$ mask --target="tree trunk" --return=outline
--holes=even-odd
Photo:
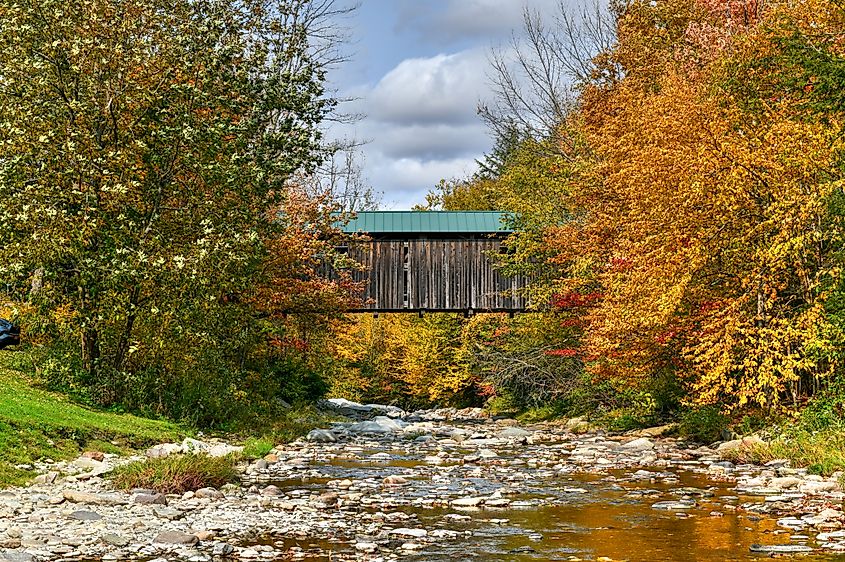
[[[137,316],[137,306],[140,294],[140,288],[135,286],[130,293],[126,320],[123,331],[121,334],[116,351],[113,366],[116,371],[122,371],[128,354],[132,334]]]
[[[94,328],[86,327],[83,331],[81,344],[82,350],[82,355],[83,367],[90,375],[96,375],[97,367],[100,356],[100,348],[98,331]]]

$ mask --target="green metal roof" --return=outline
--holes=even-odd
[[[349,233],[485,233],[511,232],[508,222],[511,214],[494,211],[369,211],[359,213],[343,227],[344,232]]]

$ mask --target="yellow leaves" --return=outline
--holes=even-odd
[[[350,395],[368,400],[402,401],[420,405],[435,403],[449,403],[455,396],[474,382],[474,378],[461,360],[459,343],[452,332],[459,323],[455,318],[432,314],[421,320],[405,314],[386,314],[375,318],[370,315],[358,315],[335,329],[331,344],[332,354],[340,360],[340,370],[331,377],[332,393],[345,396]],[[470,320],[466,329],[470,330],[474,320]]]
[[[823,280],[830,276],[834,232],[830,231],[829,199],[842,186],[840,159],[845,147],[842,117],[833,113],[813,120],[799,104],[801,96],[778,90],[777,61],[780,29],[789,36],[796,29],[841,30],[845,13],[820,0],[808,0],[799,4],[781,4],[771,9],[754,8],[753,16],[744,19],[670,2],[650,7],[641,1],[633,3],[622,22],[615,56],[626,68],[626,77],[607,90],[589,90],[582,100],[582,132],[594,154],[585,164],[572,198],[582,204],[585,220],[554,232],[567,259],[578,258],[563,285],[577,284],[577,280],[600,284],[605,296],[589,315],[585,346],[602,361],[593,370],[635,380],[669,365],[690,383],[695,397],[702,402],[775,406],[801,378],[823,376],[833,368],[817,351],[826,349]],[[693,62],[666,56],[674,50]],[[665,26],[660,34],[653,29],[656,20]]]

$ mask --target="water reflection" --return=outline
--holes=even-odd
[[[539,560],[547,561],[598,560],[713,562],[759,560],[767,556],[750,552],[751,544],[814,544],[777,527],[774,519],[735,509],[741,502],[761,499],[737,498],[726,483],[711,481],[703,475],[685,471],[667,474],[664,469],[654,469],[652,477],[635,477],[622,471],[551,478],[545,473],[522,467],[518,471],[526,475],[518,484],[519,494],[512,499],[551,498],[553,505],[531,506],[527,508],[471,509],[428,508],[405,506],[394,508],[419,518],[413,525],[429,529],[444,529],[473,532],[469,537],[438,541],[416,554],[403,558],[407,560],[432,562],[464,560],[502,561]],[[397,455],[372,461],[365,457],[337,459],[313,466],[321,477],[311,479],[276,482],[282,488],[321,489],[329,480],[347,478],[359,482],[370,478],[372,483],[390,475],[401,474],[415,480],[400,493],[405,498],[432,496],[436,491],[472,487],[482,495],[502,486],[501,478],[470,477],[457,466],[431,466],[414,457]],[[676,511],[652,509],[657,501],[695,500],[694,508]],[[813,554],[803,559],[815,561],[845,561],[845,555]],[[325,550],[352,555],[352,544],[319,545]],[[307,548],[298,552],[311,560],[338,560],[326,554],[307,556]],[[446,518],[450,513],[457,513],[470,517]],[[488,475],[495,473],[495,467],[485,467]]]

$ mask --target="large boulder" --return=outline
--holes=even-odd
[[[627,451],[638,452],[650,450],[654,449],[655,445],[652,441],[645,437],[641,437],[633,440],[626,443],[621,446],[622,449]]]
[[[404,410],[395,406],[376,404],[363,404],[340,398],[334,398],[320,401],[319,406],[324,409],[333,411],[344,416],[359,419],[367,419],[377,416],[388,416],[392,418],[397,418],[402,417],[406,414]]]
[[[337,442],[337,437],[332,431],[324,429],[313,429],[307,434],[306,439],[307,441],[321,443],[332,443]]]
[[[168,443],[156,445],[150,448],[146,452],[146,456],[150,458],[164,458],[174,454],[205,454],[212,457],[222,457],[234,453],[242,452],[243,447],[230,445],[226,443],[218,442],[205,442],[190,438],[186,438],[181,444],[173,443]]]
[[[356,433],[369,433],[382,434],[400,432],[407,426],[407,423],[400,420],[396,420],[386,416],[377,416],[371,420],[364,421],[350,425],[347,429],[351,432]]]
[[[721,443],[716,449],[719,454],[745,448],[752,448],[766,443],[761,438],[752,435],[741,439],[737,439]]]

